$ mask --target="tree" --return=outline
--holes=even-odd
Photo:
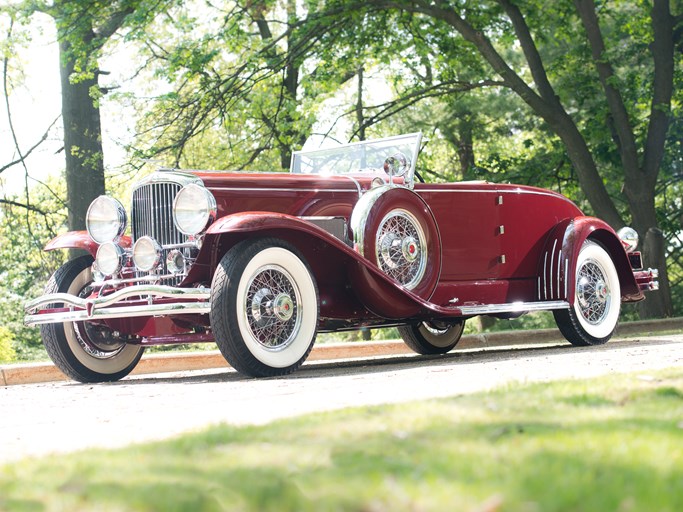
[[[551,7],[546,2],[500,0],[488,2],[405,1],[369,0],[363,4],[374,10],[392,9],[427,17],[449,28],[469,44],[496,75],[559,137],[576,173],[583,192],[596,214],[617,229],[625,225],[628,215],[641,237],[647,264],[660,269],[660,293],[650,295],[644,306],[645,316],[669,316],[672,312],[664,243],[655,205],[655,192],[671,119],[675,55],[680,59],[681,26],[682,14],[673,15],[668,0],[654,0],[651,10],[645,2],[630,6],[629,14],[641,23],[629,34],[619,29],[617,22],[622,21],[625,13],[590,0],[575,0],[573,9],[563,5]],[[553,48],[553,29],[568,31],[572,38],[569,54],[584,69],[594,68],[590,84],[598,82],[599,96],[593,90],[587,103],[580,95],[581,91],[562,90],[552,83],[568,79],[561,67],[566,57]],[[597,144],[605,141],[591,139],[591,134],[579,125],[582,118],[595,117],[595,111],[602,115],[603,132],[611,135],[611,153],[618,155],[623,194],[615,196],[604,182],[612,177],[604,174]],[[637,85],[624,82],[624,63],[617,69],[613,63],[614,54],[624,42],[641,49],[648,48],[650,54],[631,52],[631,63],[645,66],[646,78]],[[620,210],[620,201],[624,201],[628,208],[627,216]],[[632,105],[629,100],[638,93],[641,99]],[[643,115],[643,97],[647,98],[649,106]],[[616,50],[607,46],[614,43]]]
[[[139,31],[164,5],[164,1],[124,0],[109,1],[93,0],[78,2],[66,0],[27,0],[2,9],[23,22],[27,22],[33,16],[41,13],[50,16],[56,25],[59,45],[61,94],[62,98],[62,118],[64,129],[64,151],[66,163],[65,179],[68,210],[68,223],[71,230],[85,229],[85,217],[87,209],[92,200],[105,192],[105,175],[99,102],[105,91],[99,84],[99,78],[103,73],[99,66],[99,59],[106,43],[122,28],[128,26]]]

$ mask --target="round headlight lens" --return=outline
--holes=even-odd
[[[124,251],[121,247],[111,242],[108,242],[101,245],[98,249],[95,260],[96,262],[98,271],[106,276],[111,276],[117,273],[122,267]]]
[[[216,213],[216,200],[209,190],[202,186],[195,184],[189,184],[181,189],[177,194],[174,200],[173,207],[173,216],[176,227],[185,235],[195,235],[201,233],[215,217]]]
[[[629,253],[634,252],[638,245],[639,239],[638,233],[633,228],[629,227],[622,227],[617,233],[617,234],[623,243],[625,247],[626,252]]]
[[[179,250],[175,249],[168,252],[166,260],[166,265],[170,273],[177,274],[181,273],[185,271],[185,259],[183,253]]]
[[[108,196],[102,195],[95,199],[90,205],[86,214],[86,228],[89,234],[94,241],[100,244],[114,241],[122,235],[125,230],[127,219],[125,209],[118,200]]]
[[[160,261],[162,249],[155,240],[148,236],[143,236],[134,243],[133,250],[133,261],[136,267],[141,271],[148,272],[156,268]]]

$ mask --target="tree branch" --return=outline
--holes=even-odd
[[[9,199],[4,198],[0,198],[0,203],[5,205],[18,207],[26,209],[27,211],[39,213],[43,216],[47,216],[49,213],[42,210],[31,204],[26,203],[22,203]]]
[[[528,26],[519,8],[508,0],[498,0],[501,5],[504,9],[512,23],[521,47],[524,54],[535,83],[541,96],[546,102],[559,105],[559,101],[546,73],[542,60],[532,37]]]
[[[60,118],[62,116],[57,116],[53,122],[49,126],[38,142],[36,143],[30,148],[19,158],[0,167],[0,173],[1,173],[15,165],[21,163],[36,149],[46,140],[48,136],[50,131]]]
[[[652,24],[654,39],[650,46],[654,63],[653,95],[650,110],[650,118],[644,152],[642,169],[648,181],[654,186],[664,152],[665,143],[670,120],[670,110],[673,91],[674,59],[674,34],[675,20],[670,14],[668,0],[654,0],[652,12]],[[679,16],[679,23],[683,22],[683,16]]]
[[[615,74],[611,64],[607,58],[605,45],[600,28],[593,0],[574,0],[575,6],[584,26],[591,50],[594,63],[598,72],[600,82],[603,88],[609,109],[614,121],[614,126],[618,139],[617,144],[625,174],[627,179],[636,180],[639,172],[637,147],[628,113],[619,90],[614,84]]]

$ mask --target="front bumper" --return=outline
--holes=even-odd
[[[210,310],[210,290],[206,288],[180,288],[169,286],[144,284],[127,287],[111,294],[95,298],[82,298],[69,294],[63,293],[47,294],[25,304],[25,324],[30,326],[43,324],[120,318],[197,314],[208,314]]]

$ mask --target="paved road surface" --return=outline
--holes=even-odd
[[[323,410],[442,397],[485,390],[510,382],[533,382],[567,378],[586,378],[608,373],[648,370],[683,365],[683,334],[612,342],[602,347],[579,348],[563,345],[541,348],[496,349],[460,352],[438,357],[402,356],[361,361],[307,364],[298,372],[288,377],[259,380],[246,379],[230,370],[197,371],[172,375],[142,376],[108,384],[86,385],[66,382],[5,387],[0,389],[0,463],[25,457],[72,451],[88,447],[118,447],[134,442],[166,438],[222,422],[233,424],[262,424],[277,419]]]

